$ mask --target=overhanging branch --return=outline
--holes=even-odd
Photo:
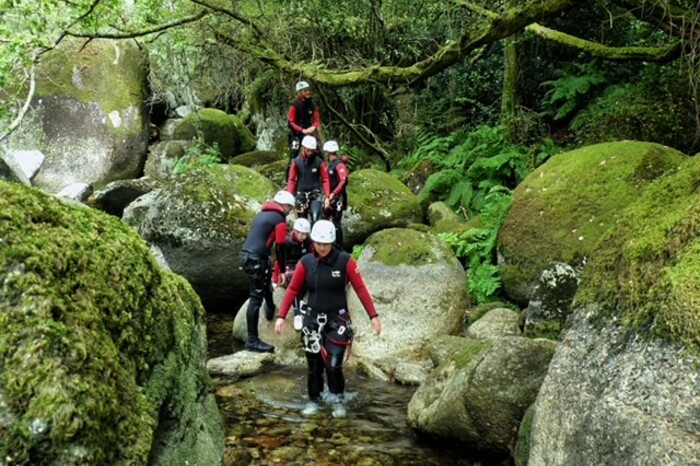
[[[95,39],[99,38],[106,39],[129,39],[146,36],[152,34],[162,32],[174,28],[198,21],[208,15],[208,11],[203,10],[192,16],[182,18],[150,28],[126,33],[98,32],[93,33],[83,32],[77,32],[67,31],[66,35],[74,37]]]

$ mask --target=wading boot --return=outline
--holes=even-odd
[[[261,341],[257,336],[253,337],[254,336],[249,336],[249,337],[245,344],[245,349],[249,351],[263,353],[267,352],[272,353],[274,352],[274,346]]]

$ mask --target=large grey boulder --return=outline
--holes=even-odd
[[[37,150],[44,154],[46,158],[32,181],[33,185],[50,192],[56,192],[73,183],[82,182],[98,188],[113,180],[138,177],[143,167],[148,139],[148,119],[144,102],[147,86],[148,65],[146,53],[133,42],[95,39],[90,41],[64,40],[61,45],[44,56],[37,70],[37,88],[31,111],[26,116],[21,128],[9,138],[8,145],[11,150]]]
[[[418,388],[408,405],[408,424],[420,431],[433,436],[460,441],[469,447],[480,452],[501,454],[508,453],[508,446],[513,440],[513,434],[528,407],[534,401],[554,351],[554,343],[546,340],[533,340],[522,337],[506,337],[498,339],[478,340],[463,338],[458,348],[435,358],[441,363]],[[444,348],[438,348],[438,352],[444,352]]]
[[[125,208],[135,200],[154,189],[156,185],[151,179],[144,177],[139,179],[121,180],[111,182],[102,189],[95,192],[88,198],[87,203],[91,206],[116,216],[121,217]]]
[[[344,247],[348,248],[361,243],[373,233],[382,229],[396,227],[405,227],[413,223],[422,223],[422,210],[415,195],[402,183],[387,173],[372,169],[363,169],[351,173],[347,191],[349,207],[343,218]]]
[[[146,245],[133,230],[118,219],[92,209],[74,207],[41,192],[12,183],[0,182],[0,210],[5,221],[0,222],[0,284],[0,433],[0,463],[30,465],[170,465],[174,464],[209,465],[221,463],[224,438],[222,420],[211,392],[211,383],[205,365],[206,348],[205,313],[197,296],[185,280],[160,268]]]
[[[125,209],[124,220],[136,228],[145,240],[159,247],[173,271],[182,275],[192,284],[206,308],[230,311],[234,303],[240,303],[248,294],[248,279],[246,274],[239,269],[239,252],[246,237],[253,218],[265,201],[273,196],[276,188],[271,182],[252,169],[240,166],[218,165],[207,169],[189,172],[173,178],[158,190],[148,194],[148,202],[134,201],[141,207]]]
[[[372,366],[391,379],[398,363],[422,364],[427,355],[427,341],[436,336],[461,333],[462,320],[469,304],[465,273],[450,247],[435,235],[410,229],[392,228],[375,233],[366,241],[358,261],[360,271],[372,296],[383,326],[383,333],[379,336],[374,335],[368,317],[353,290],[349,292],[348,301],[355,333],[353,348],[354,358],[364,366]]]
[[[550,466],[580,464],[595,466],[622,464],[633,466],[650,465],[683,465],[700,464],[700,381],[698,377],[699,357],[685,353],[682,348],[659,341],[648,341],[630,336],[624,328],[614,323],[601,326],[595,322],[589,322],[585,314],[595,313],[588,309],[577,313],[570,318],[571,326],[559,345],[537,399],[531,430],[529,466]]]

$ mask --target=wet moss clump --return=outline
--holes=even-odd
[[[202,367],[195,359],[202,344],[196,328],[205,314],[196,294],[183,278],[160,270],[148,248],[132,229],[114,217],[93,210],[66,205],[42,192],[0,181],[0,335],[0,421],[0,457],[9,464],[104,464],[123,465],[146,464],[160,412],[184,413],[186,394],[175,389],[183,367]],[[208,381],[204,373],[191,374],[192,379]],[[207,389],[193,386],[194,392]]]
[[[697,304],[700,300],[700,181],[700,159],[690,157],[676,173],[657,180],[644,191],[639,200],[624,211],[612,229],[600,240],[584,273],[573,305],[577,307],[596,304],[603,309],[598,316],[618,318],[635,331],[681,344],[695,352],[700,351],[700,315]]]

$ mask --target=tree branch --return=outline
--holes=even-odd
[[[581,51],[589,55],[615,61],[653,61],[657,62],[670,61],[679,57],[681,52],[681,46],[680,42],[664,46],[656,47],[609,47],[597,42],[590,41],[542,26],[536,23],[526,27],[525,30],[544,38]]]
[[[330,105],[329,105],[328,100],[323,92],[319,87],[317,89],[325,108],[326,108],[363,143],[372,150],[379,155],[379,157],[383,160],[387,172],[391,172],[391,165],[389,159],[389,154],[381,147],[369,141],[365,135],[358,131],[354,124],[345,119],[342,114]]]
[[[700,34],[700,24],[697,12],[688,11],[668,3],[655,0],[611,0],[617,5],[628,11],[640,20],[654,25],[660,28],[669,34],[680,38],[685,41],[698,41]]]
[[[345,70],[329,69],[319,66],[296,62],[284,57],[270,46],[238,42],[219,33],[217,37],[225,43],[240,48],[262,62],[293,75],[299,75],[316,82],[331,87],[340,87],[365,83],[395,83],[412,85],[438,73],[456,63],[475,49],[502,39],[522,30],[528,25],[555,15],[580,4],[586,3],[586,0],[549,0],[545,2],[535,0],[531,0],[527,5],[507,10],[503,14],[494,16],[488,24],[479,28],[475,31],[468,31],[439,49],[432,55],[423,60],[406,67],[376,65],[363,68]],[[250,21],[247,17],[243,20],[230,16],[248,26]],[[191,0],[198,2],[202,0]]]
[[[214,5],[209,4],[201,0],[189,0],[196,4],[217,12],[221,13],[249,27],[260,37],[264,37],[265,35],[261,29],[250,19],[234,11],[221,7]]]
[[[17,129],[28,110],[31,102],[34,96],[36,86],[35,75],[35,61],[34,59],[29,73],[30,85],[28,93],[24,103],[20,111],[13,121],[10,124],[6,132],[0,136],[0,144],[6,139]]]
[[[195,15],[178,19],[174,21],[162,24],[149,29],[145,29],[128,33],[120,33],[98,32],[93,33],[77,32],[66,31],[66,35],[74,37],[95,39],[99,38],[106,39],[128,39],[140,37],[160,32],[194,22],[198,21],[209,14],[205,9]]]

